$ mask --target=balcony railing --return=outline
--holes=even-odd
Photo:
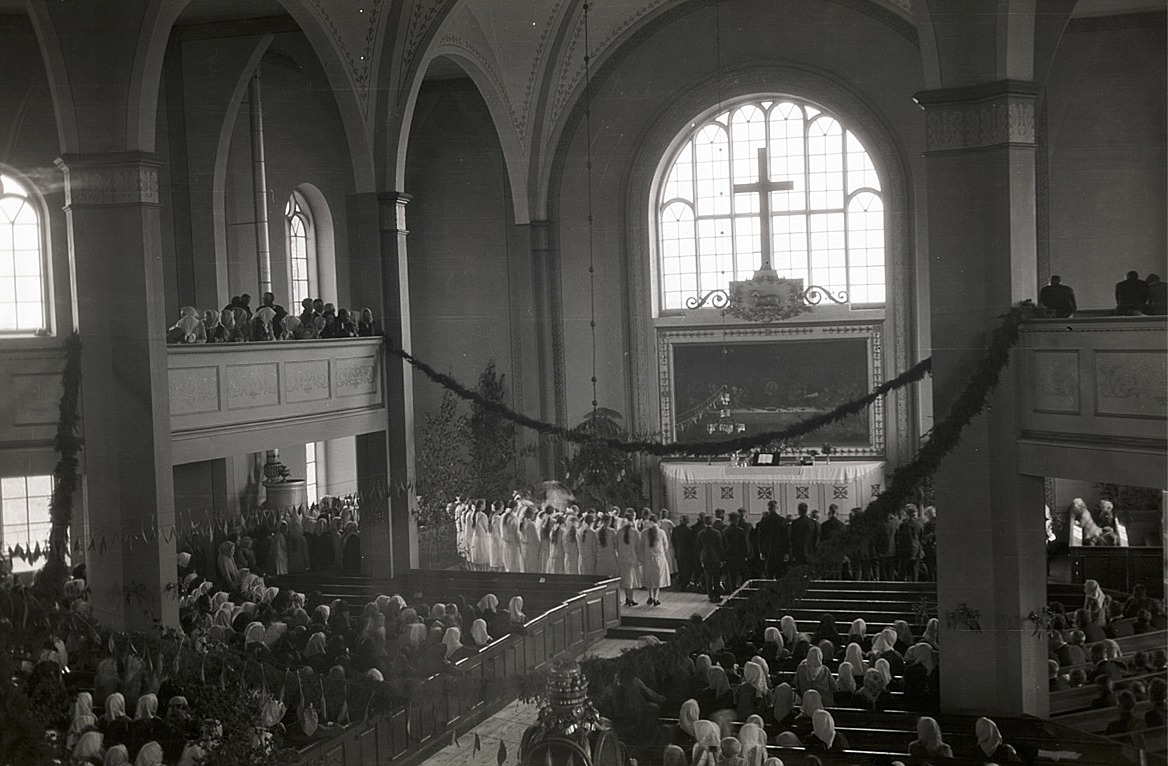
[[[1168,379],[1165,372],[1168,361],[1168,321],[1163,317],[1090,317],[1086,318],[1034,320],[1024,324],[1016,360],[1017,382],[1022,398],[1020,453],[1023,473],[1140,485],[1155,477],[1163,478],[1168,447]]]
[[[266,449],[275,446],[323,440],[385,429],[387,423],[382,365],[382,342],[381,338],[225,344],[178,345],[168,347],[169,387],[173,462],[177,464]]]

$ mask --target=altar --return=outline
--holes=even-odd
[[[754,523],[766,511],[769,501],[776,500],[779,514],[795,516],[799,503],[807,503],[811,510],[819,509],[822,518],[826,517],[828,505],[838,505],[840,519],[845,521],[852,507],[863,507],[884,488],[884,461],[838,461],[813,465],[739,466],[726,463],[664,462],[660,464],[666,496],[666,507],[676,514],[687,514],[693,519],[701,512],[712,513],[716,507],[731,512],[745,507],[748,521]]]

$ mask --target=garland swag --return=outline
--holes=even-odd
[[[580,428],[572,429],[538,420],[514,411],[501,402],[486,398],[449,375],[441,373],[405,350],[389,348],[388,352],[406,361],[429,379],[457,395],[512,422],[540,433],[578,444],[598,444],[614,450],[660,456],[678,455],[714,456],[763,447],[771,443],[797,438],[862,411],[882,396],[922,379],[931,372],[931,358],[923,360],[893,379],[882,384],[863,397],[844,404],[828,412],[805,419],[783,429],[763,432],[723,440],[663,443],[650,440],[626,440],[614,437],[601,437]]]
[[[54,483],[50,503],[50,533],[47,565],[38,574],[38,582],[52,588],[55,583],[63,582],[77,482],[81,441],[77,434],[80,417],[79,404],[81,381],[81,343],[79,334],[75,331],[65,339],[66,361],[62,376],[62,393],[59,405],[59,414],[54,446],[58,459],[53,472]]]

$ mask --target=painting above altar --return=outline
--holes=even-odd
[[[861,397],[882,382],[879,326],[871,324],[852,325],[692,330],[669,330],[661,332],[662,391],[667,393],[662,402],[662,420],[677,441],[706,441],[728,438],[726,424],[733,424],[734,435],[777,431]],[[819,448],[828,443],[842,456],[881,456],[884,448],[882,406],[879,401],[867,411],[841,419],[797,440],[806,448]]]

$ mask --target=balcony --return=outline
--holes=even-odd
[[[1021,396],[1020,470],[1027,474],[1146,486],[1151,478],[1162,480],[1168,458],[1168,379],[1165,372],[1168,359],[1168,321],[1163,317],[1101,317],[1048,319],[1025,322],[1015,360],[1016,380]]]
[[[181,464],[235,454],[261,451],[275,446],[324,440],[387,429],[388,424],[382,370],[383,352],[381,338],[168,346],[169,390],[173,464]]]

